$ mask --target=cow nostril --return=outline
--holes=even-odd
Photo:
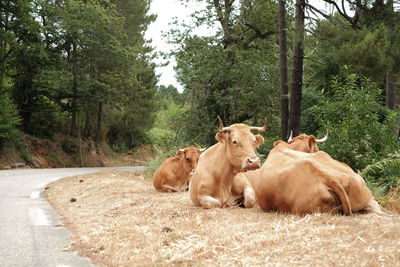
[[[247,157],[243,165],[243,169],[245,170],[249,170],[256,169],[260,167],[260,159],[257,157]]]
[[[259,158],[257,157],[251,157],[247,158],[247,161],[251,164],[255,163],[259,161]]]

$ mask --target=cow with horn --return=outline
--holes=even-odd
[[[302,214],[316,212],[342,213],[349,216],[354,212],[373,212],[380,213],[381,209],[375,200],[362,177],[357,174],[347,165],[334,159],[324,151],[319,151],[318,145],[328,139],[327,135],[321,139],[317,139],[313,136],[303,134],[294,138],[290,137],[288,141],[276,141],[263,166],[250,179],[254,188],[259,206],[263,211],[282,211],[297,214]]]
[[[219,123],[219,127],[215,137],[218,142],[206,150],[201,156],[199,160],[198,165],[192,175],[189,189],[192,202],[197,206],[206,208],[225,207],[235,205],[243,201],[244,206],[248,208],[254,206],[255,202],[255,195],[250,183],[242,173],[248,170],[254,170],[260,168],[260,160],[255,153],[255,149],[259,146],[264,143],[264,138],[258,134],[253,136],[252,131],[259,132],[266,131],[267,127],[266,119],[263,127],[254,127],[243,124],[234,124],[228,127],[224,127],[221,119],[218,117]]]

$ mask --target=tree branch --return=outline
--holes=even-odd
[[[252,42],[256,39],[265,39],[275,34],[278,34],[278,31],[274,30],[272,30],[262,33],[256,26],[246,22],[245,25],[250,29],[254,31],[254,34],[244,41],[243,47],[247,49],[251,42]]]
[[[322,62],[310,57],[304,56],[303,58],[317,63],[322,65],[326,65],[326,64]]]
[[[316,13],[320,14],[322,16],[327,19],[329,19],[331,16],[328,15],[318,9],[311,5],[307,3],[306,2],[306,7],[308,7],[311,12],[315,15],[316,15]]]
[[[325,1],[327,3],[331,4],[335,7],[339,14],[349,22],[350,22],[353,27],[355,28],[359,18],[359,14],[360,8],[362,8],[361,0],[356,0],[355,3],[356,7],[354,16],[352,17],[347,15],[347,13],[344,7],[344,0],[342,0],[342,6],[343,10],[341,10],[337,3],[333,0],[322,0]]]
[[[11,54],[12,50],[12,48],[10,48],[4,55],[1,60],[1,62],[5,62],[5,61],[10,54]]]

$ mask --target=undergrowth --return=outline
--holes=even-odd
[[[369,187],[377,199],[384,207],[397,212],[400,212],[400,153],[398,150],[397,152],[390,154],[386,158],[382,160],[369,165],[362,170],[360,174],[366,181]]]

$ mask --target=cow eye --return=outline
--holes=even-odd
[[[186,159],[187,162],[191,162],[191,159],[187,158]]]
[[[233,140],[233,144],[237,145],[235,144],[237,144],[237,141],[235,140]]]

